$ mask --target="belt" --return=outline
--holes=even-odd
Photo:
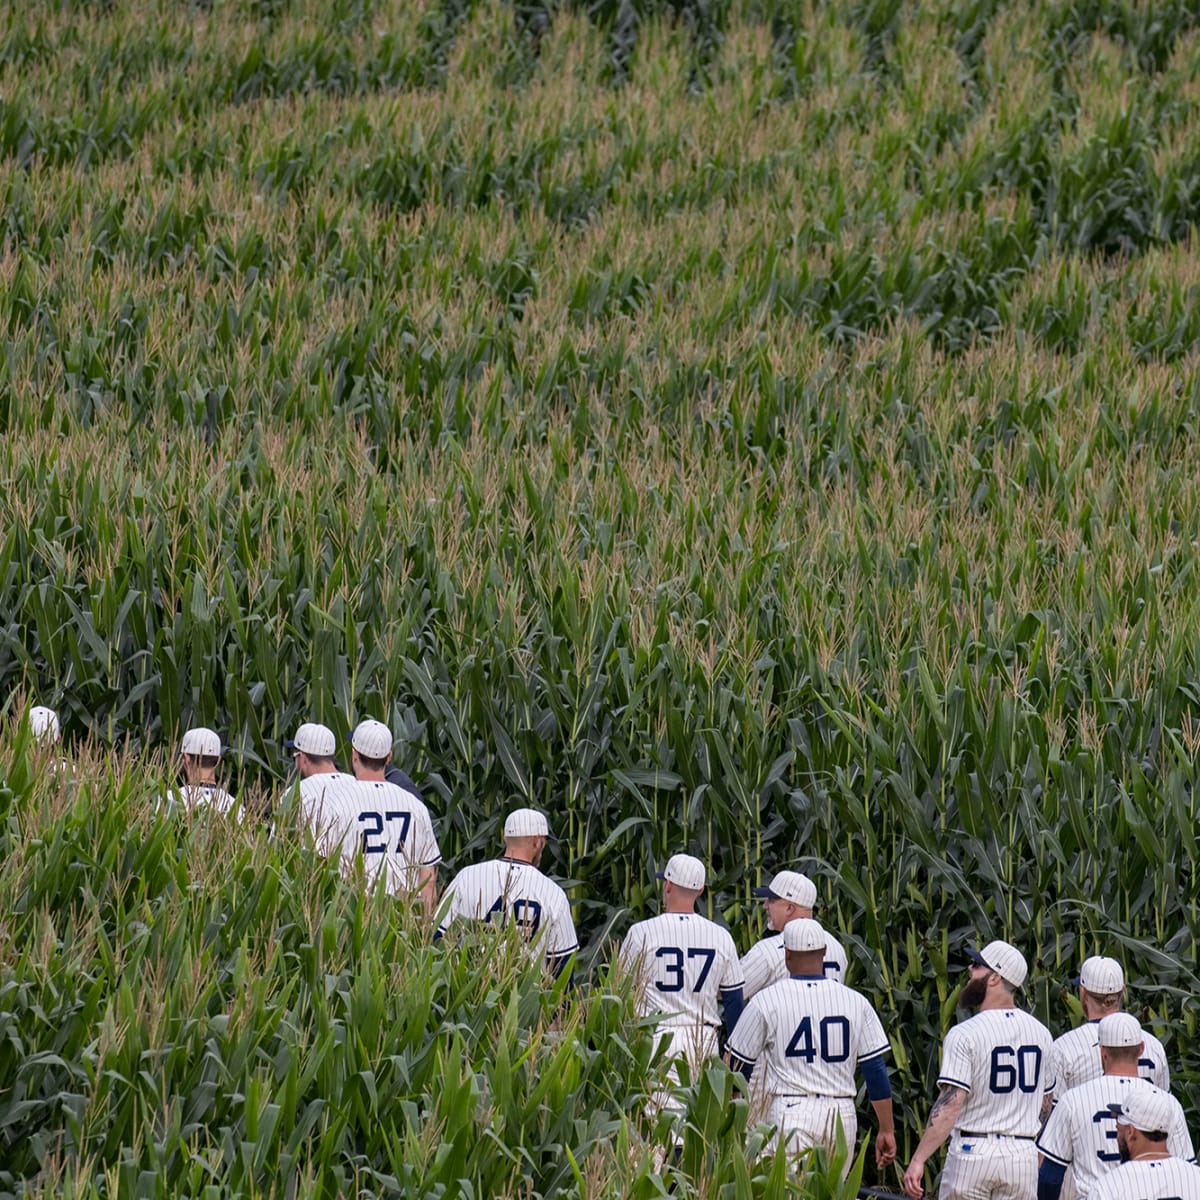
[[[998,1139],[1015,1140],[1025,1140],[1032,1141],[1036,1140],[1036,1135],[1012,1135],[1003,1133],[957,1130],[956,1132],[960,1138],[971,1140]]]
[[[847,1095],[834,1095],[814,1093],[776,1093],[777,1099],[811,1099],[834,1100],[840,1101],[849,1100],[853,1100],[855,1097]]]

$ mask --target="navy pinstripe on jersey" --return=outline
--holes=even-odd
[[[1117,1114],[1131,1087],[1140,1084],[1135,1077],[1104,1075],[1067,1092],[1060,1097],[1037,1140],[1038,1150],[1054,1163],[1070,1168],[1078,1200],[1086,1200],[1097,1181],[1116,1167],[1120,1161],[1117,1139]],[[1182,1106],[1172,1101],[1175,1118],[1169,1133],[1167,1148],[1174,1156],[1190,1161],[1195,1157]]]
[[[962,1088],[967,1094],[956,1126],[963,1130],[1032,1138],[1040,1131],[1043,1096],[1052,1089],[1054,1081],[1050,1060],[1052,1038],[1048,1029],[1030,1014],[1014,1007],[982,1011],[954,1026],[945,1037],[938,1083]]]
[[[168,811],[178,807],[188,811],[210,808],[223,814],[231,814],[240,820],[243,815],[242,807],[230,793],[215,784],[200,783],[182,785],[176,790],[168,791],[163,802]]]
[[[696,913],[665,913],[632,925],[625,938],[618,957],[627,968],[638,972],[639,987],[638,1014],[666,1013],[663,1024],[678,1025],[701,1023],[715,1028],[720,1022],[717,1000],[720,992],[742,987],[743,979],[735,945],[727,929]]]
[[[1087,1022],[1055,1039],[1052,1050],[1052,1059],[1056,1080],[1056,1093],[1061,1094],[1101,1076],[1103,1071],[1100,1059],[1098,1039],[1099,1020]],[[1144,1043],[1138,1062],[1139,1076],[1165,1091],[1169,1090],[1170,1075],[1163,1044],[1152,1034],[1143,1029]]]
[[[444,899],[445,914],[438,931],[443,934],[457,918],[498,924],[509,921],[518,926],[529,943],[551,960],[563,960],[579,948],[568,899],[562,888],[531,864],[508,858],[501,858],[466,867],[451,881]]]
[[[1200,1167],[1173,1157],[1128,1162],[1116,1168],[1098,1181],[1088,1200],[1200,1200]]]
[[[790,978],[767,987],[749,1000],[726,1046],[732,1055],[754,1066],[756,1077],[763,1069],[767,1091],[774,1095],[816,1095],[851,1098],[856,1094],[855,1068],[859,1063],[885,1053],[891,1047],[876,1013],[867,998],[839,983],[826,979]]]
[[[741,967],[745,980],[745,996],[747,1000],[771,984],[788,978],[788,974],[782,936],[778,933],[756,942],[741,960]],[[827,943],[824,966],[825,977],[844,984],[848,962],[846,952],[840,943],[827,932]]]
[[[442,860],[427,807],[415,796],[386,781],[362,781],[342,772],[315,774],[299,782],[301,810],[321,853],[340,855],[344,870],[354,870],[360,860],[369,883],[384,875],[388,892],[403,895],[419,887],[421,867],[435,865]]]

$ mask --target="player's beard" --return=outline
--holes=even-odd
[[[1118,1126],[1118,1133],[1117,1137],[1119,1154],[1121,1163],[1130,1162],[1132,1155],[1127,1139],[1121,1136],[1120,1126]]]
[[[977,978],[970,979],[960,993],[957,1003],[959,1008],[970,1010],[976,1010],[982,1003],[987,993],[988,976],[984,975]]]

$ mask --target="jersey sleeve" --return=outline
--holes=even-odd
[[[740,967],[744,981],[744,993],[748,1000],[772,982],[771,951],[776,948],[772,939],[763,939],[750,948],[740,961]]]
[[[970,1093],[973,1068],[970,1039],[964,1034],[961,1026],[957,1026],[948,1032],[943,1047],[942,1059],[938,1079],[939,1086],[946,1085],[956,1086]]]
[[[426,866],[435,866],[443,860],[428,809],[424,804],[415,809],[413,841],[411,852],[411,860],[415,865]]]
[[[552,918],[546,931],[543,949],[548,959],[554,960],[566,958],[580,948],[578,942],[569,903],[564,893],[559,889],[553,897],[551,904],[552,910]]]
[[[1036,1142],[1037,1148],[1047,1159],[1064,1167],[1069,1166],[1074,1160],[1073,1141],[1068,1103],[1064,1101],[1057,1104],[1052,1110]]]
[[[719,991],[730,991],[744,988],[745,981],[742,968],[732,936],[726,933],[721,950],[723,971],[719,985]]]
[[[638,970],[643,950],[642,925],[638,923],[631,927],[627,933],[621,945],[618,955],[618,959],[621,965],[626,971],[633,972]]]
[[[730,1054],[746,1063],[753,1065],[762,1053],[766,1043],[767,1025],[765,1014],[756,997],[750,1000],[743,1009],[736,1026],[727,1042],[727,1049]]]
[[[890,1051],[891,1045],[879,1017],[873,1006],[864,998],[861,1005],[862,1010],[859,1020],[859,1031],[858,1036],[860,1051],[858,1055],[858,1062],[877,1057]]]

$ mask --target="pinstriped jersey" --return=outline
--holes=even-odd
[[[531,864],[508,858],[499,858],[463,868],[452,881],[443,900],[445,914],[438,931],[444,934],[454,920],[461,918],[498,924],[509,921],[518,926],[529,945],[538,947],[549,960],[563,960],[579,948],[568,899],[562,888]]]
[[[720,1024],[717,1002],[719,993],[743,987],[743,981],[736,947],[727,929],[696,913],[664,913],[633,925],[626,935],[619,954],[620,961],[630,970],[637,970],[639,986],[638,1015],[666,1014],[663,1025],[694,1025],[697,1021],[714,1027]]]
[[[745,995],[748,999],[771,984],[788,978],[784,946],[781,932],[760,940],[741,958],[741,967],[745,980]],[[825,977],[844,984],[848,962],[846,952],[836,939],[828,934],[824,967]]]
[[[168,791],[164,799],[164,807],[169,811],[178,807],[190,812],[202,808],[211,808],[223,814],[233,813],[237,819],[241,819],[243,811],[233,795],[214,784],[192,784]]]
[[[1200,1167],[1177,1158],[1132,1160],[1116,1168],[1097,1183],[1087,1200],[1200,1200]]]
[[[1092,1080],[1100,1078],[1102,1074],[1098,1041],[1098,1019],[1086,1023],[1060,1036],[1053,1042],[1053,1062],[1057,1083],[1057,1093],[1061,1094]],[[1165,1091],[1169,1090],[1170,1077],[1164,1047],[1156,1037],[1144,1030],[1144,1044],[1138,1063],[1139,1076]]]
[[[967,1092],[956,1128],[973,1133],[989,1133],[1032,1138],[1040,1132],[1043,1097],[1054,1088],[1051,1060],[1052,1037],[1048,1029],[1028,1012],[1014,1008],[984,1010],[954,1026],[945,1036],[938,1084],[955,1086]]]
[[[419,887],[419,868],[435,865],[442,860],[427,807],[417,797],[385,781],[361,781],[340,771],[309,776],[299,786],[301,810],[320,851],[328,855],[340,854],[344,868],[351,868],[360,856],[367,879],[372,884],[383,874],[387,891],[393,894],[407,893]]]
[[[1086,1200],[1096,1182],[1121,1163],[1117,1142],[1117,1112],[1128,1095],[1130,1086],[1140,1084],[1135,1077],[1105,1075],[1063,1093],[1052,1111],[1037,1141],[1038,1149],[1050,1160],[1062,1166],[1071,1166],[1078,1200]],[[1168,1134],[1167,1148],[1173,1156],[1190,1161],[1194,1160],[1193,1148],[1182,1106],[1171,1097],[1174,1119]]]
[[[769,985],[749,1000],[726,1046],[732,1055],[753,1065],[756,1073],[764,1067],[767,1091],[775,1095],[811,1095],[852,1098],[856,1095],[855,1071],[857,1064],[885,1053],[891,1047],[875,1011],[867,998],[835,981],[822,978],[794,977]]]

